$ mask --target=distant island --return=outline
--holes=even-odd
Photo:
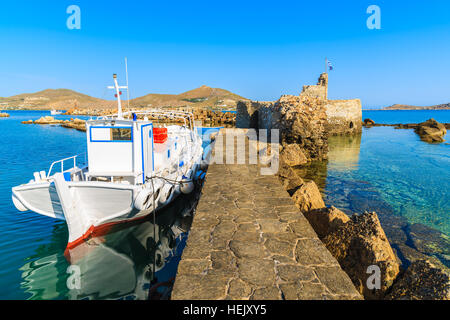
[[[446,103],[448,104],[443,104],[431,106],[416,106],[400,104],[396,104],[380,109],[383,110],[450,110],[450,103]]]
[[[93,97],[68,89],[47,89],[34,93],[26,93],[8,97],[0,97],[0,110],[15,110],[19,109],[28,110],[49,110],[53,109],[57,110],[80,109],[106,109],[115,108],[116,104],[115,100],[106,100]],[[130,100],[130,106],[137,107],[170,107],[174,108],[181,107],[186,107],[203,109],[207,108],[217,110],[235,110],[238,101],[247,99],[224,89],[217,88],[213,88],[203,85],[204,86],[179,94],[160,94],[152,93]],[[127,101],[123,100],[126,106]],[[125,93],[122,98],[126,97]]]

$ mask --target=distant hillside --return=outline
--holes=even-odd
[[[47,89],[34,93],[26,93],[4,98],[0,98],[0,108],[7,109],[67,109],[75,107],[84,108],[95,105],[107,105],[111,102],[96,98],[67,89]]]
[[[382,110],[446,110],[450,109],[450,103],[446,103],[448,104],[443,104],[431,106],[416,106],[399,104],[395,104],[391,106],[383,108]]]
[[[38,109],[42,110],[49,109],[61,109],[65,110],[73,108],[89,109],[94,108],[114,108],[116,105],[116,101],[96,98],[67,89],[49,89],[33,93],[27,93],[9,97],[0,97],[0,109]],[[130,106],[135,107],[180,107],[187,106],[197,108],[204,108],[208,107],[216,109],[235,109],[238,100],[248,100],[229,91],[218,88],[211,88],[207,86],[200,87],[180,94],[150,94],[130,100]],[[126,99],[123,104],[126,105]]]
[[[130,104],[134,106],[149,107],[175,107],[188,106],[196,108],[201,108],[210,107],[216,109],[235,109],[236,107],[237,101],[242,100],[248,100],[247,99],[224,89],[216,88],[212,88],[204,85],[200,87],[180,94],[150,94],[134,99],[130,100]]]

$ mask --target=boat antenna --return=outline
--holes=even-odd
[[[128,81],[128,76],[127,61],[127,57],[125,57],[125,62],[126,74],[126,78],[127,94],[127,105],[129,110],[130,105],[129,100],[130,102],[129,86]]]
[[[120,97],[121,93],[119,89],[128,89],[128,87],[126,86],[119,86],[117,80],[117,74],[113,74],[114,86],[108,86],[109,89],[115,89],[116,91],[115,97],[117,98],[118,104],[118,113],[117,118],[119,119],[123,119],[123,117],[121,101]]]

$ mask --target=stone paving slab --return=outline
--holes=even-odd
[[[307,220],[294,204],[275,176],[260,175],[259,165],[211,164],[208,170],[205,182],[185,248],[180,261],[172,294],[172,299],[232,299],[236,300],[249,299],[362,299],[350,279],[319,239]]]

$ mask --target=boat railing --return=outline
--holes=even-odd
[[[128,116],[130,119],[133,114],[147,116],[145,115],[156,116],[161,116],[166,117],[169,119],[183,119],[186,127],[188,124],[192,130],[194,127],[194,120],[193,113],[188,111],[172,110],[151,109],[149,110],[135,110],[124,112],[122,115],[124,118]],[[119,115],[114,114],[113,115],[109,115],[97,117],[97,119],[101,120],[105,120],[114,119]]]
[[[81,168],[87,164],[86,152],[81,154],[75,155],[70,157],[58,160],[53,162],[50,167],[46,177],[49,178],[52,174],[53,170],[57,171],[56,167],[59,163],[60,167],[60,172],[62,173],[67,172],[71,170],[79,165],[81,165],[81,167],[79,166],[77,167]],[[70,164],[67,164],[68,161],[69,162],[70,160]],[[79,162],[83,160],[85,162]],[[66,161],[66,165],[67,166],[64,165]]]

